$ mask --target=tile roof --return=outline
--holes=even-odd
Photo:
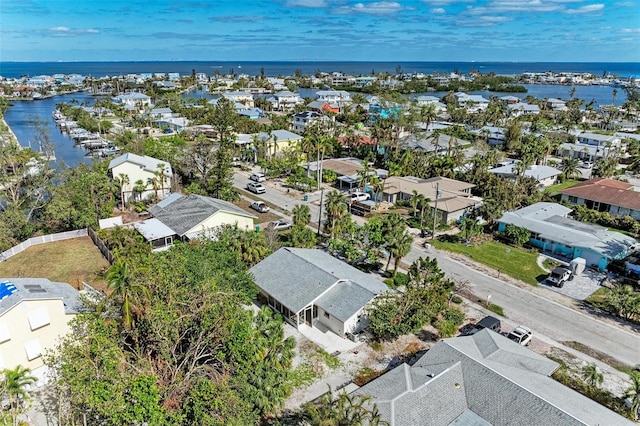
[[[632,184],[611,179],[599,178],[589,180],[559,191],[560,193],[602,203],[628,208],[636,210],[640,210],[640,192],[636,192]]]
[[[371,396],[382,416],[391,426],[436,425],[591,425],[602,424],[631,425],[630,421],[550,378],[558,364],[516,343],[497,333],[485,329],[473,335],[441,340],[411,367],[406,364],[401,365],[358,389],[353,394]]]
[[[187,232],[201,223],[219,211],[223,211],[242,216],[256,218],[255,216],[229,202],[208,197],[192,194],[185,196],[181,194],[172,194],[173,196],[166,199],[156,205],[149,208],[148,211],[156,218],[180,236],[184,236]]]

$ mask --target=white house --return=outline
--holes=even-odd
[[[540,165],[529,165],[523,173],[525,177],[531,177],[537,180],[541,187],[547,187],[552,185],[556,182],[557,178],[562,172],[560,170],[550,166]],[[514,161],[513,163],[490,169],[489,172],[495,175],[505,178],[514,180],[518,177],[517,161]]]
[[[254,99],[252,94],[242,91],[235,91],[223,93],[223,97],[228,99],[234,103],[242,103],[245,107],[254,108]]]
[[[264,302],[282,314],[287,322],[297,328],[304,325],[314,327],[320,323],[342,338],[349,333],[356,333],[364,329],[368,324],[365,309],[377,296],[389,290],[386,285],[372,276],[363,272],[320,250],[283,247],[250,269]]]
[[[323,90],[316,92],[316,100],[324,102],[331,104],[336,104],[341,108],[347,104],[351,103],[351,97],[349,92],[340,90]]]
[[[116,104],[123,105],[124,108],[133,111],[142,111],[146,108],[152,105],[150,97],[142,93],[133,92],[131,93],[123,94],[112,98],[112,101]]]
[[[293,110],[295,106],[303,103],[303,101],[299,94],[289,91],[281,91],[276,93],[271,97],[267,99],[272,104],[274,109],[278,111],[289,111]]]
[[[168,162],[160,160],[147,156],[142,156],[131,153],[126,153],[111,160],[108,169],[110,177],[114,179],[120,179],[121,185],[120,193],[124,203],[128,204],[132,201],[154,198],[163,199],[170,193],[171,181],[173,175],[171,166]]]
[[[46,367],[43,363],[42,356],[47,349],[54,349],[58,339],[71,331],[69,323],[82,309],[82,305],[78,299],[80,292],[67,283],[53,282],[43,278],[0,278],[0,369],[12,369],[19,365],[30,369],[35,377],[42,381],[46,381]]]
[[[324,116],[324,115],[314,111],[306,111],[294,115],[293,118],[292,128],[294,132],[303,133],[307,127],[315,125],[322,127],[328,122],[328,117]]]

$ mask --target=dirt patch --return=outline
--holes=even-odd
[[[46,278],[55,282],[67,282],[78,289],[83,281],[100,290],[105,290],[106,284],[101,275],[109,268],[109,262],[105,259],[89,237],[82,237],[72,239],[35,245],[16,255],[0,263],[0,276],[9,277],[17,277]]]
[[[250,207],[250,205],[253,201],[243,199],[234,203],[235,205],[252,214],[256,216],[255,222],[258,226],[258,224],[265,224],[269,222],[274,221],[281,218],[281,216],[274,213],[270,210],[269,212],[265,213],[260,213]],[[275,207],[267,202],[264,202],[272,209]]]

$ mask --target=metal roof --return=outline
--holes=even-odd
[[[162,238],[168,237],[176,234],[177,233],[156,218],[152,218],[139,222],[133,223],[133,227],[148,241],[153,241]]]

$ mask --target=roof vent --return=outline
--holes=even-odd
[[[28,290],[29,293],[46,293],[47,290],[42,287],[38,284],[27,284],[23,286]]]

